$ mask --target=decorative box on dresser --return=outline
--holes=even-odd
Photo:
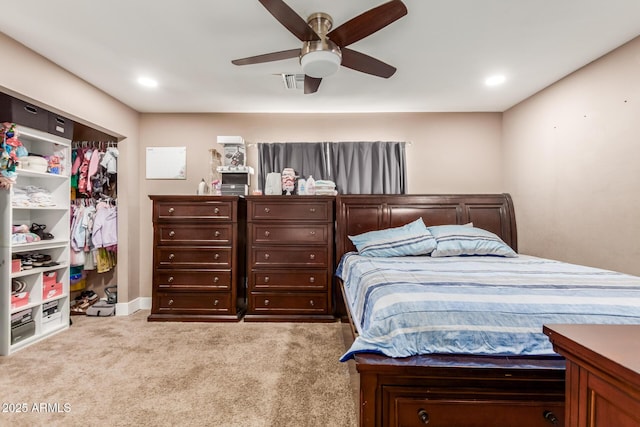
[[[334,210],[335,198],[331,196],[268,196],[247,196],[247,249],[248,271],[248,305],[245,321],[334,321],[332,294],[332,286],[334,266]]]
[[[236,196],[202,196],[152,195],[153,207],[153,273],[152,306],[148,321],[239,321],[246,306],[244,233],[246,216],[246,207],[243,199]]]
[[[553,344],[554,350],[566,358],[566,427],[640,427],[640,325],[575,325],[545,325],[543,330]]]

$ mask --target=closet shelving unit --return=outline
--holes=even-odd
[[[69,292],[70,210],[70,172],[71,140],[34,129],[18,126],[19,139],[30,153],[49,155],[62,151],[65,157],[61,174],[42,173],[28,170],[18,169],[18,176],[12,190],[0,190],[0,222],[2,229],[0,236],[0,279],[2,285],[0,289],[0,355],[8,355],[46,338],[69,327],[69,316],[70,296]],[[17,187],[23,188],[29,185],[37,186],[50,192],[54,206],[34,207],[25,207],[15,206],[15,196],[13,190]],[[30,227],[32,223],[46,224],[46,231],[53,235],[54,239],[29,243],[15,244],[11,241],[11,225],[25,224]],[[36,253],[49,255],[58,265],[47,267],[37,267],[12,273],[12,254]],[[12,344],[11,321],[12,315],[29,309],[35,325],[35,332],[30,336]],[[26,290],[29,291],[28,304],[12,309],[11,283],[13,279],[20,279],[26,283]],[[45,285],[45,276],[50,272],[56,272],[56,282],[62,283],[62,293],[50,297],[44,293]],[[57,302],[57,312],[47,315],[45,306],[53,301]]]

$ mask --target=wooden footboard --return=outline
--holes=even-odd
[[[359,377],[359,418],[361,427],[388,426],[496,427],[564,426],[565,360],[559,357],[538,358],[526,357],[493,357],[454,355],[436,355],[395,358],[372,354],[357,354],[354,359]],[[355,340],[356,330],[350,320],[352,334],[351,338]]]

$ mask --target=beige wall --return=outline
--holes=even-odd
[[[503,122],[503,150],[505,190],[512,194],[516,210],[519,238],[519,248],[521,252],[640,275],[640,37],[557,83],[504,113]]]
[[[110,134],[124,137],[119,146],[120,155],[118,181],[119,214],[118,221],[119,236],[118,255],[118,296],[120,301],[129,301],[139,296],[139,265],[137,261],[139,248],[137,235],[139,220],[138,153],[138,113],[119,102],[6,36],[0,32],[0,49],[5,63],[0,74],[0,90],[18,97]]]
[[[240,135],[248,142],[247,162],[257,170],[257,154],[254,142],[265,142],[379,140],[410,141],[407,151],[408,184],[410,193],[452,193],[501,192],[501,113],[413,113],[409,114],[142,114],[140,124],[141,153],[149,146],[187,146],[187,180],[146,180],[144,173],[145,164],[144,153],[139,160],[141,197],[141,265],[150,267],[152,259],[151,203],[147,196],[153,194],[195,194],[198,181],[209,176],[209,149],[214,148],[221,152],[221,147],[216,142],[217,135]],[[141,270],[141,281],[146,297],[151,294],[151,267]]]
[[[0,51],[12,61],[0,74],[0,89],[108,133],[125,137],[120,144],[119,183],[119,240],[118,289],[121,303],[151,294],[151,206],[148,194],[194,194],[197,182],[208,174],[209,148],[221,149],[215,142],[217,135],[241,135],[249,142],[371,140],[402,140],[411,142],[407,149],[409,192],[414,193],[512,192],[516,208],[520,248],[522,252],[639,274],[640,228],[637,214],[640,210],[640,175],[637,171],[640,147],[637,141],[640,134],[640,38],[630,43],[504,113],[322,114],[139,114],[95,88],[0,33]],[[187,146],[187,181],[145,180],[145,149],[149,146]],[[255,146],[248,149],[248,163],[257,168]]]

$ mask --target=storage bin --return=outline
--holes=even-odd
[[[45,300],[53,298],[62,294],[62,283],[54,283],[51,285],[43,285],[43,300]]]
[[[27,322],[15,327],[11,328],[11,344],[15,344],[28,338],[35,334],[35,321],[31,320]]]
[[[49,112],[46,110],[6,94],[0,94],[0,122],[12,122],[18,125],[28,127],[42,131],[47,131]]]
[[[21,260],[19,259],[12,259],[11,268],[11,272],[13,273],[20,272],[21,270]]]
[[[51,112],[50,112],[48,116],[48,127],[47,131],[52,134],[57,135],[64,138],[71,139],[73,138],[73,132],[74,122],[71,120]]]
[[[17,293],[11,295],[11,308],[13,309],[27,305],[29,301],[29,292],[23,292]]]
[[[54,271],[51,271],[43,273],[43,283],[45,287],[54,285],[57,281],[57,273]]]

